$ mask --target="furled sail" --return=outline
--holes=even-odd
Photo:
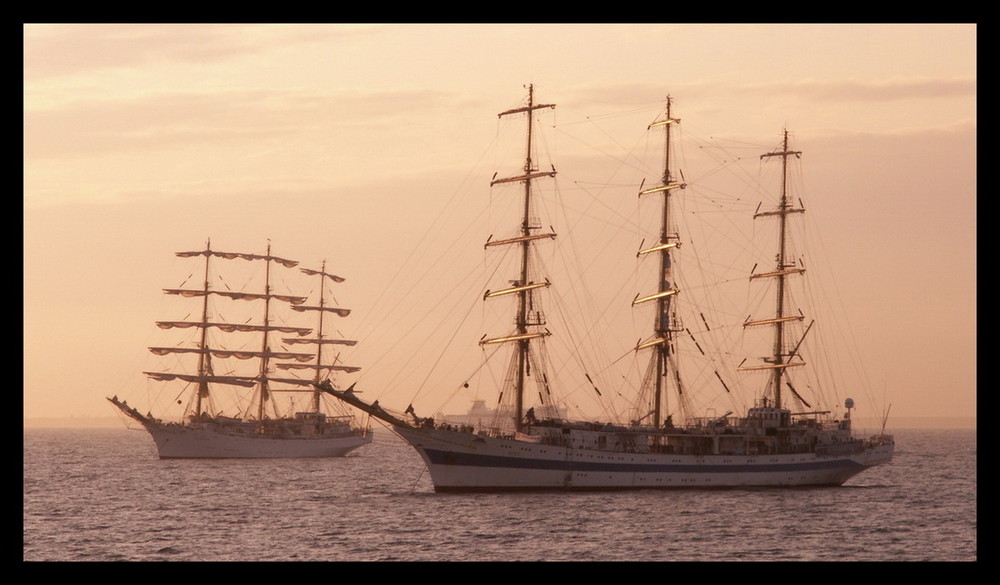
[[[270,298],[290,303],[293,305],[299,305],[307,301],[306,297],[289,295],[269,294],[249,293],[228,291],[210,290],[174,289],[164,289],[165,294],[179,295],[187,298],[214,295],[224,296],[236,300],[262,300]]]
[[[315,381],[296,378],[281,378],[269,377],[268,380],[273,383],[281,383],[306,387],[312,388]],[[270,392],[279,392],[283,389],[277,388],[270,388]],[[298,392],[302,390],[294,390]]]
[[[312,311],[321,311],[334,313],[341,317],[347,317],[351,313],[350,309],[346,309],[333,307],[313,306],[293,306],[292,309],[299,312]]]
[[[173,353],[184,353],[207,354],[220,359],[229,358],[235,358],[244,360],[264,357],[280,359],[293,359],[299,361],[307,361],[313,358],[315,354],[307,353],[285,352],[265,351],[227,350],[208,348],[197,348],[175,347],[171,348],[163,347],[149,347],[150,351],[157,355],[167,355]]]
[[[794,274],[800,274],[805,272],[805,269],[797,268],[792,268],[788,269],[785,269],[768,272],[766,273],[754,274],[750,276],[751,280],[762,278],[779,277]]]
[[[359,343],[355,340],[333,339],[301,338],[284,338],[282,342],[289,344],[305,344],[328,345],[340,345],[353,346]]]
[[[331,279],[333,281],[339,283],[346,281],[344,278],[339,276],[321,271],[310,269],[304,268],[300,268],[300,271],[308,275],[321,275]]]
[[[518,243],[548,238],[554,238],[558,235],[554,233],[539,233],[541,234],[536,234],[500,240],[488,240],[484,247],[488,247]]]
[[[300,262],[285,259],[268,254],[264,255],[247,253],[239,253],[223,252],[207,249],[202,251],[176,252],[177,257],[186,257],[207,256],[220,257],[226,259],[234,259],[238,258],[248,260],[262,260],[273,261],[281,264],[286,267],[291,268],[297,266]]]
[[[635,298],[632,303],[634,305],[649,301],[658,299],[673,295],[678,293],[679,291],[675,289],[671,289],[656,293],[640,298]]]
[[[554,171],[542,171],[540,172],[533,172],[522,175],[498,179],[491,181],[490,185],[493,186],[499,184],[514,182],[520,182],[529,181],[537,178],[554,177],[557,173]]]
[[[306,369],[338,371],[342,371],[350,373],[360,371],[361,367],[337,365],[309,364],[278,363],[280,364],[275,364],[277,368],[288,370],[290,369],[301,370]]]
[[[791,316],[779,318],[772,318],[753,321],[748,321],[744,322],[743,326],[746,327],[762,325],[766,325],[794,321],[800,321],[804,319],[804,316],[800,315],[794,315],[796,316]]]
[[[552,285],[547,279],[545,282],[537,283],[530,283],[526,285],[515,286],[510,288],[493,291],[487,291],[484,294],[484,299],[487,298],[526,291],[537,289],[539,288],[551,286]]]
[[[159,381],[168,381],[181,380],[186,382],[199,383],[211,383],[233,385],[245,387],[253,387],[257,381],[256,377],[240,376],[191,375],[171,373],[153,372],[144,372],[149,378]]]
[[[479,342],[482,345],[501,343],[507,342],[529,340],[544,337],[551,334],[547,332],[541,332],[521,334],[511,335],[502,337],[485,339]]]
[[[201,327],[205,328],[214,327],[229,333],[234,332],[257,332],[278,331],[284,333],[293,333],[301,336],[306,335],[312,332],[312,328],[306,328],[285,326],[269,325],[237,324],[210,322],[170,321],[159,321],[155,324],[162,329]]]

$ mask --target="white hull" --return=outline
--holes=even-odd
[[[313,458],[340,457],[372,441],[372,432],[326,436],[290,436],[278,438],[258,434],[238,433],[227,433],[209,425],[201,427],[151,423],[143,425],[153,438],[160,459],[187,458]]]
[[[893,452],[893,444],[873,446],[853,455],[821,456],[811,453],[764,455],[687,455],[648,453],[628,453],[563,447],[496,438],[441,429],[416,429],[396,426],[394,430],[422,455],[437,491],[490,491],[546,489],[571,490],[636,489],[839,486],[855,475],[872,466],[888,462]]]

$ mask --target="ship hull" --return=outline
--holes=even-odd
[[[537,490],[597,490],[730,488],[839,486],[855,475],[873,466],[888,462],[894,449],[892,444],[869,447],[851,455],[823,456],[812,453],[764,455],[685,455],[650,453],[631,453],[571,448],[503,439],[441,429],[420,429],[395,427],[395,431],[421,454],[429,471],[435,490],[440,492]]]
[[[227,432],[211,425],[197,426],[148,423],[143,425],[152,437],[161,459],[274,458],[318,458],[341,457],[358,448],[370,443],[372,439],[371,432],[329,436],[294,436],[276,437],[250,433]]]

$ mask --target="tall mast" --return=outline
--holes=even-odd
[[[211,249],[210,238],[206,244],[205,265],[204,274],[202,323],[199,346],[201,350],[199,354],[199,359],[197,372],[200,379],[196,396],[195,415],[199,417],[202,413],[202,401],[209,398],[209,385],[206,378],[210,374],[211,364],[207,348],[207,332],[208,328],[204,325],[208,323],[209,276],[209,266],[211,255]]]
[[[654,347],[652,359],[655,363],[654,402],[653,407],[654,427],[660,429],[664,411],[663,396],[665,392],[664,380],[667,374],[669,354],[673,345],[673,334],[680,330],[674,325],[672,317],[675,313],[673,298],[679,292],[673,281],[671,255],[674,249],[680,245],[678,234],[670,232],[671,218],[671,194],[674,189],[683,189],[686,185],[675,181],[671,171],[671,129],[674,125],[679,124],[680,120],[671,116],[672,99],[668,96],[666,102],[666,113],[663,119],[650,124],[649,129],[661,126],[665,128],[665,143],[664,166],[661,185],[640,192],[639,196],[656,193],[663,193],[659,240],[656,245],[639,251],[638,255],[658,252],[660,265],[657,293],[633,300],[633,305],[649,301],[656,301],[656,314],[654,318],[654,338],[639,345],[637,349],[648,347]]]
[[[268,284],[263,294],[224,290],[211,288],[209,282],[209,263],[213,257],[229,260],[240,259],[250,261],[278,262],[287,268],[295,267],[299,262],[266,255],[212,251],[209,240],[205,250],[177,252],[177,256],[185,258],[205,256],[205,275],[203,284],[198,289],[163,289],[166,294],[188,297],[203,297],[202,313],[199,321],[157,321],[156,325],[162,329],[198,327],[201,331],[197,348],[179,346],[167,347],[149,347],[150,351],[158,355],[199,353],[197,373],[193,375],[175,372],[144,372],[149,378],[166,382],[179,379],[196,385],[195,416],[206,412],[204,403],[210,396],[209,384],[222,384],[250,388],[262,388],[260,402],[256,411],[257,417],[262,417],[264,401],[268,399],[269,393],[267,370],[270,358],[304,360],[312,359],[314,354],[290,352],[273,352],[269,349],[268,332],[273,329],[286,333],[302,336],[311,333],[313,329],[291,326],[271,326],[266,304],[264,323],[234,323],[209,321],[208,296],[219,296],[235,301],[254,301],[263,300],[268,304],[271,298],[295,306],[306,302],[306,297],[270,294],[268,265]],[[207,328],[217,328],[225,332],[263,332],[264,339],[262,351],[231,350],[208,347]],[[261,358],[260,370],[256,376],[236,375],[214,375],[212,358],[235,358],[242,359]]]
[[[325,282],[323,282],[326,264],[324,259],[321,264],[319,307],[319,320],[317,330],[317,338],[319,341],[316,348],[316,362],[317,366],[322,365],[323,333],[325,298]],[[312,397],[312,410],[319,413],[320,407],[320,391],[318,385],[321,380],[321,371],[318,366],[314,377],[314,381],[317,387],[313,390]]]
[[[794,261],[789,261],[787,254],[787,216],[791,213],[802,213],[805,209],[793,207],[789,200],[787,191],[788,161],[789,156],[801,157],[801,151],[789,151],[789,134],[786,128],[783,134],[783,140],[781,150],[763,154],[760,158],[781,157],[782,161],[781,190],[778,208],[774,211],[756,213],[753,217],[777,216],[779,220],[779,237],[775,268],[772,272],[752,275],[751,279],[769,277],[776,278],[775,314],[773,318],[745,323],[744,326],[763,324],[773,325],[774,334],[772,355],[764,369],[770,369],[772,393],[775,408],[782,408],[781,382],[786,367],[804,364],[785,361],[792,356],[786,351],[784,343],[784,323],[804,318],[800,315],[789,316],[785,314],[786,277],[792,274],[803,273],[804,269],[797,267]]]
[[[302,344],[315,345],[317,349],[312,363],[275,363],[276,368],[287,370],[300,370],[311,369],[315,371],[312,380],[304,383],[302,379],[277,379],[282,382],[310,386],[311,404],[314,412],[320,412],[320,391],[315,387],[333,371],[341,371],[352,373],[360,370],[359,367],[334,364],[324,364],[322,348],[326,345],[343,345],[352,346],[357,344],[356,340],[329,339],[324,336],[324,319],[326,313],[333,313],[340,317],[348,317],[352,310],[327,305],[325,294],[327,279],[337,283],[345,282],[344,278],[337,275],[325,272],[326,264],[324,259],[319,270],[300,267],[300,271],[307,275],[319,277],[320,287],[318,306],[300,305],[292,306],[291,309],[298,312],[319,312],[319,319],[316,338],[282,338],[285,344]]]
[[[538,230],[541,226],[532,225],[530,215],[532,192],[532,179],[555,176],[555,171],[538,172],[532,160],[533,120],[533,110],[545,108],[554,108],[555,104],[535,104],[533,97],[533,85],[528,85],[528,102],[526,106],[501,112],[498,117],[519,113],[527,113],[526,153],[523,169],[523,175],[491,181],[491,186],[502,183],[517,182],[524,182],[523,211],[519,237],[508,240],[490,242],[486,245],[519,244],[521,251],[519,279],[513,288],[485,293],[486,298],[514,292],[518,297],[517,311],[515,316],[516,334],[507,337],[483,340],[481,344],[514,341],[517,345],[515,357],[516,363],[515,386],[515,429],[519,432],[523,427],[523,412],[525,377],[528,376],[530,340],[548,334],[540,332],[529,333],[528,326],[543,324],[540,316],[530,320],[530,298],[536,288],[548,286],[548,282],[542,283],[529,282],[529,258],[531,242],[537,239],[556,236],[553,234],[533,234],[533,230]]]
[[[265,403],[269,398],[268,369],[268,355],[270,351],[269,342],[270,308],[271,289],[270,282],[271,254],[271,248],[270,241],[268,241],[265,262],[265,284],[264,293],[263,340],[262,354],[260,360],[259,385],[258,421],[262,425],[264,421],[264,411]]]

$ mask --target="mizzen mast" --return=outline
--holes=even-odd
[[[774,318],[745,322],[744,327],[760,325],[770,325],[774,327],[773,350],[771,358],[765,360],[769,365],[743,368],[741,370],[771,369],[771,382],[774,408],[782,409],[781,383],[785,368],[804,365],[802,361],[794,362],[790,361],[797,351],[787,352],[784,343],[784,326],[787,322],[804,320],[804,315],[786,315],[786,277],[806,271],[788,258],[787,241],[787,216],[792,213],[804,213],[804,208],[795,206],[789,199],[787,191],[788,171],[788,159],[791,155],[797,158],[801,156],[801,151],[791,151],[788,144],[789,134],[786,128],[783,134],[782,146],[780,150],[763,154],[761,158],[781,157],[782,167],[780,200],[777,210],[755,213],[754,218],[769,216],[776,216],[779,220],[779,232],[778,249],[774,271],[751,275],[751,280],[761,278],[773,278],[776,282],[775,314]]]
[[[665,130],[665,143],[664,166],[661,185],[640,191],[639,196],[662,193],[661,224],[658,243],[638,252],[637,256],[653,253],[659,254],[658,292],[633,300],[633,305],[652,301],[656,301],[656,314],[654,318],[654,337],[637,345],[637,350],[652,347],[655,372],[653,415],[655,428],[661,428],[665,407],[663,403],[664,380],[667,375],[669,356],[672,350],[674,334],[679,331],[674,300],[679,291],[673,278],[671,254],[680,245],[679,236],[676,232],[671,232],[671,195],[674,190],[686,188],[686,184],[677,182],[671,171],[671,128],[681,121],[671,116],[671,99],[668,95],[665,117],[651,124],[648,129],[662,126]]]
[[[535,104],[533,96],[533,85],[528,85],[528,102],[525,106],[501,112],[498,117],[522,113],[527,113],[526,152],[522,175],[490,181],[491,187],[498,184],[520,182],[524,183],[523,200],[523,211],[519,237],[487,243],[487,246],[504,244],[519,245],[521,250],[519,279],[510,288],[498,291],[487,291],[485,298],[508,294],[516,294],[518,298],[515,318],[516,332],[512,335],[479,341],[481,345],[493,343],[516,342],[515,365],[515,430],[519,432],[523,429],[523,412],[525,379],[529,371],[529,352],[531,340],[549,335],[547,331],[530,331],[529,326],[544,326],[544,319],[540,312],[532,311],[531,296],[535,290],[550,285],[547,280],[541,283],[529,282],[529,260],[532,240],[556,237],[551,233],[534,233],[542,227],[533,224],[530,213],[532,202],[532,181],[539,178],[556,176],[556,171],[539,171],[532,159],[533,142],[533,111],[545,108],[554,108],[555,104]]]
[[[292,310],[299,312],[315,312],[319,315],[315,338],[284,338],[284,342],[290,344],[308,344],[316,346],[315,362],[309,364],[297,363],[280,363],[275,366],[281,369],[315,369],[312,381],[285,379],[281,381],[299,384],[309,384],[312,388],[311,406],[313,412],[319,412],[321,391],[318,386],[332,371],[357,372],[361,367],[348,366],[332,363],[324,363],[323,352],[324,345],[338,345],[353,346],[357,344],[356,340],[329,338],[324,335],[324,317],[327,312],[340,317],[348,317],[352,310],[328,305],[325,294],[327,280],[337,283],[345,282],[344,278],[326,271],[326,262],[322,261],[320,270],[300,268],[301,272],[307,275],[319,277],[320,283],[318,305],[314,306],[304,305],[292,306]]]

